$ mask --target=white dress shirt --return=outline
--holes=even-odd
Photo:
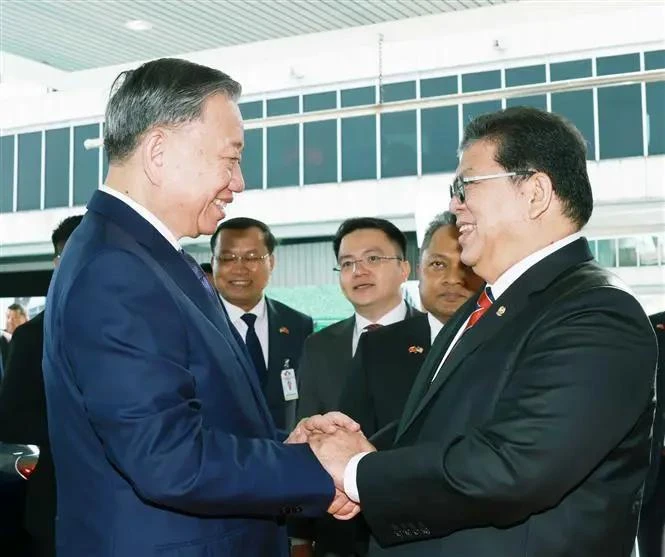
[[[269,342],[267,304],[263,296],[255,307],[248,312],[230,303],[220,296],[220,298],[228,314],[230,322],[231,322],[245,342],[248,329],[247,324],[242,320],[242,316],[246,313],[251,313],[257,316],[254,326],[255,331],[260,343],[266,367],[268,369]]]
[[[378,320],[374,322],[369,320],[357,313],[355,315],[355,325],[352,340],[352,354],[355,355],[361,334],[365,332],[365,327],[372,324],[378,324],[384,326],[390,325],[396,323],[405,319],[407,311],[407,307],[405,301],[402,299],[398,305],[383,316]]]
[[[430,331],[430,345],[433,344],[437,336],[444,326],[444,324],[438,319],[428,312],[427,314]]]
[[[104,185],[100,185],[99,190],[123,202],[136,212],[153,226],[178,252],[182,249],[178,241],[170,230],[166,226],[166,225],[147,209],[126,195],[114,189]]]
[[[530,268],[543,259],[558,250],[573,242],[581,237],[581,232],[576,232],[541,249],[531,254],[515,264],[503,273],[490,288],[494,299],[498,300],[501,295],[522,275]],[[348,497],[356,503],[360,502],[356,479],[358,462],[368,453],[359,453],[350,459],[346,466],[344,474],[344,489]],[[464,331],[468,320],[466,319],[457,332],[442,359],[432,381],[435,379],[455,344]]]

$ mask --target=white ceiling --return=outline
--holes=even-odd
[[[151,0],[0,0],[0,50],[66,71],[83,70],[246,43],[372,24],[505,3],[513,0]],[[152,24],[152,29],[139,32],[127,30],[123,25],[130,20],[144,20]]]

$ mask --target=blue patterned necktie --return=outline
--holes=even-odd
[[[215,306],[219,306],[220,302],[217,294],[208,280],[203,270],[195,259],[181,248],[180,253],[188,265],[192,270],[208,294],[214,301]]]
[[[251,313],[246,313],[240,317],[244,321],[248,328],[245,340],[246,345],[255,368],[261,385],[264,384],[267,373],[263,352],[255,329],[256,315]]]

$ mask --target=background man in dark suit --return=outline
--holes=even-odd
[[[313,332],[313,321],[310,317],[264,295],[275,263],[274,251],[276,243],[275,237],[265,223],[251,218],[240,217],[223,221],[211,237],[212,263],[214,282],[232,324],[246,343],[259,375],[259,381],[275,423],[279,429],[291,430],[295,424],[295,408],[297,396],[295,371],[299,362],[304,341]]]
[[[44,380],[58,493],[56,535],[57,553],[68,557],[184,555],[198,557],[214,555],[285,556],[288,550],[283,518],[291,514],[352,513],[357,509],[342,495],[335,496],[334,484],[306,444],[284,444],[274,425],[246,349],[234,338],[216,293],[193,258],[182,251],[179,239],[213,233],[235,194],[245,189],[239,163],[243,144],[243,127],[237,103],[241,86],[221,71],[180,60],[162,58],[121,74],[114,85],[107,109],[104,145],[110,162],[106,183],[93,196],[81,224],[71,237],[49,289],[44,320]]]
[[[456,214],[463,259],[488,285],[456,313],[437,338],[416,379],[397,428],[393,449],[375,451],[363,436],[340,431],[331,436],[311,437],[310,443],[339,486],[360,504],[374,537],[369,555],[412,556],[471,555],[475,557],[575,557],[580,556],[629,557],[634,544],[643,485],[648,466],[657,350],[653,330],[639,302],[619,280],[594,262],[586,240],[578,232],[592,214],[592,193],[587,174],[585,142],[577,130],[559,116],[532,108],[516,107],[478,117],[467,126],[461,146],[461,161],[451,189],[451,211]]]
[[[447,211],[434,218],[425,232],[420,250],[419,287],[421,304],[426,313],[362,335],[353,362],[353,368],[342,394],[339,409],[359,423],[365,435],[369,437],[393,421],[399,419],[414,380],[435,338],[452,315],[473,295],[483,287],[483,281],[461,261],[455,215]]]
[[[55,520],[56,498],[53,464],[49,443],[42,369],[43,339],[43,311],[15,330],[10,348],[4,380],[0,385],[0,442],[37,445],[40,452],[38,465],[27,481],[25,509],[25,528],[31,538],[31,554],[38,557],[53,557],[55,553]],[[69,237],[81,220],[83,216],[71,216],[62,221],[52,233],[52,241],[54,249],[54,266],[58,265],[60,256]]]
[[[651,323],[654,328],[658,342],[659,357],[656,384],[657,399],[656,404],[656,411],[653,427],[651,463],[645,484],[638,536],[639,543],[640,557],[662,557],[665,552],[665,466],[663,466],[663,440],[665,433],[665,406],[662,401],[665,394],[665,311],[650,316]]]
[[[15,329],[28,321],[28,317],[25,308],[21,305],[17,303],[13,303],[8,308],[6,314],[6,320],[5,327],[0,336],[0,354],[2,359],[2,363],[6,365],[7,359],[9,352],[9,346]]]
[[[406,258],[406,237],[394,224],[384,219],[366,217],[348,219],[340,225],[333,241],[333,248],[338,267],[340,285],[344,294],[354,307],[355,314],[312,335],[306,340],[301,362],[298,368],[299,387],[298,416],[302,418],[338,409],[342,389],[351,369],[351,361],[361,336],[368,330],[378,326],[386,326],[421,314],[403,300],[401,286],[409,276],[410,266]],[[315,556],[344,556],[357,554],[357,548],[353,548],[354,524],[340,524],[326,518],[316,521],[315,532],[301,524],[292,530],[293,536],[315,540]]]

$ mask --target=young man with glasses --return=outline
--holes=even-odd
[[[295,424],[295,409],[297,393],[295,389],[295,374],[300,358],[304,341],[314,331],[312,318],[282,303],[265,296],[264,291],[268,284],[275,264],[274,250],[276,243],[274,235],[266,224],[256,219],[241,217],[223,221],[212,236],[210,242],[212,253],[211,263],[214,283],[230,321],[247,346],[258,374],[262,389],[277,428],[290,431]]]

